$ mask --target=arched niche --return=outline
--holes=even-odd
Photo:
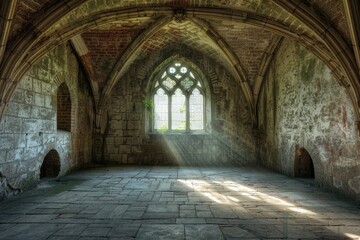
[[[57,129],[70,132],[71,131],[72,111],[72,103],[70,93],[68,88],[65,82],[64,82],[59,85],[59,86],[57,90]]]
[[[56,177],[59,175],[60,171],[60,157],[57,151],[53,149],[48,152],[48,153],[45,157],[41,167],[40,170],[40,178],[51,178]]]
[[[315,178],[315,174],[313,161],[309,153],[306,149],[302,147],[296,146],[295,154],[294,167],[294,173],[295,177],[306,178]]]

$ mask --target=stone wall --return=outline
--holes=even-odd
[[[255,159],[255,139],[253,135],[250,114],[239,84],[217,63],[197,52],[184,46],[175,46],[168,49],[156,52],[145,58],[140,58],[132,66],[124,77],[120,79],[114,88],[108,106],[108,110],[104,122],[103,134],[98,134],[95,141],[95,157],[98,162],[113,162],[121,164],[172,165],[189,165],[193,166],[241,164],[253,163]],[[162,62],[176,54],[187,59],[201,69],[209,83],[211,96],[211,130],[205,133],[189,134],[154,134],[148,129],[149,117],[146,113],[142,103],[147,97],[148,84],[152,73]]]
[[[17,87],[0,122],[0,173],[13,188],[25,189],[32,186],[39,179],[40,169],[45,156],[52,148],[59,153],[61,164],[60,175],[66,174],[70,170],[91,161],[91,132],[87,130],[92,128],[92,119],[89,119],[88,112],[92,109],[87,102],[91,102],[88,88],[83,77],[79,72],[78,63],[69,46],[63,45],[51,51],[33,66],[29,72],[25,75]],[[71,132],[57,130],[56,117],[57,91],[59,84],[65,82],[69,90],[71,99]],[[80,137],[82,141],[80,146],[79,141]]]
[[[305,49],[291,41],[285,40],[272,62],[261,92],[258,108],[260,133],[259,142],[259,152],[262,163],[266,166],[294,177],[294,165],[295,153],[297,149],[304,148],[310,155],[314,163],[315,179],[319,184],[335,190],[360,201],[360,139],[356,129],[356,119],[351,101],[345,89],[338,84],[328,67]]]

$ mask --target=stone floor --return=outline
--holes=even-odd
[[[54,180],[43,181],[38,188],[7,200],[0,203],[0,239],[47,239],[51,240],[94,239],[169,239],[173,240],[180,239],[311,239],[360,239],[360,207],[341,199],[334,195],[316,187],[312,182],[290,178],[261,169],[245,168],[187,168],[165,167],[107,167],[85,170]]]

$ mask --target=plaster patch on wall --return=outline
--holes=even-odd
[[[333,178],[333,186],[336,188],[341,189],[343,185],[343,181],[334,177]]]
[[[360,193],[360,176],[357,176],[357,177],[350,179],[348,183],[350,188],[355,192],[358,194]]]
[[[340,157],[339,160],[340,161],[334,162],[334,166],[339,167],[346,168],[350,168],[360,166],[360,162],[357,162],[352,159],[347,159],[343,157]]]

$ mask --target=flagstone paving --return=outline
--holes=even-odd
[[[21,194],[0,203],[0,239],[46,239],[50,240],[71,239],[157,239],[194,239],[198,240],[227,239],[360,239],[360,207],[335,195],[315,186],[313,181],[291,178],[259,168],[190,168],[168,167],[102,167],[89,169],[56,179],[43,180],[36,189]]]

